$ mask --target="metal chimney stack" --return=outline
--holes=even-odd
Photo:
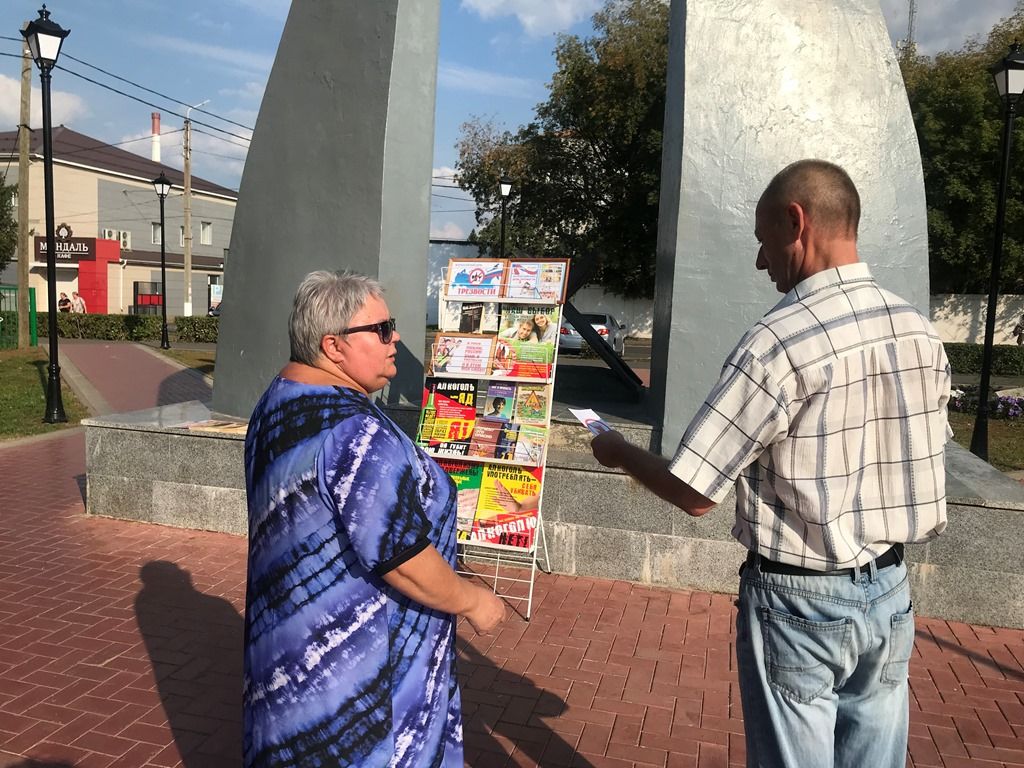
[[[152,130],[151,147],[151,160],[155,162],[161,162],[160,124],[160,112],[153,112],[151,115]]]

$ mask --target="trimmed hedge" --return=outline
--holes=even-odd
[[[977,374],[981,372],[984,347],[979,344],[957,343],[946,343],[944,346],[953,372],[959,374]],[[1006,376],[1024,376],[1024,347],[1009,345],[995,345],[993,349],[992,364],[992,374]]]
[[[182,316],[175,319],[178,340],[185,342],[201,342],[216,343],[218,339],[219,317],[197,316],[190,317]]]
[[[57,317],[58,337],[123,341],[159,340],[161,333],[161,317],[154,315],[117,315],[62,313],[58,312]],[[48,337],[48,312],[37,312],[38,333],[40,337]]]

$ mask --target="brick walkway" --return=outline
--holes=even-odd
[[[76,429],[45,440],[0,447],[0,481],[4,490],[0,527],[0,768],[238,767],[240,670],[245,541],[233,536],[86,517],[82,498],[84,464],[82,431]],[[742,726],[732,653],[734,608],[730,596],[649,588],[625,582],[541,575],[531,622],[509,617],[497,633],[479,637],[460,625],[460,676],[463,682],[467,766],[713,767],[744,764]],[[1024,633],[920,618],[916,653],[911,666],[912,708],[909,765],[950,768],[1024,766]],[[76,368],[111,370],[114,363],[75,360]],[[107,386],[102,393],[112,404],[125,401]],[[120,389],[136,385],[132,377]]]

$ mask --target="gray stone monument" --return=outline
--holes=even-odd
[[[925,195],[919,149],[903,82],[877,0],[747,0],[673,0],[662,176],[651,388],[652,416],[662,428],[661,451],[671,455],[690,420],[718,376],[723,361],[743,332],[781,298],[765,275],[755,271],[754,209],[761,192],[774,174],[792,161],[812,156],[842,164],[851,175],[863,198],[859,253],[881,283],[928,313],[928,261]]]
[[[295,289],[305,274],[316,269],[351,269],[379,278],[402,336],[397,375],[384,396],[388,405],[419,403],[422,386],[431,174],[440,0],[293,0],[263,101],[241,183],[225,277],[225,311],[221,318],[213,406],[218,412],[247,417],[274,374],[288,359],[287,319]]]

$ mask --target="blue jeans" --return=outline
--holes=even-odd
[[[914,644],[914,620],[905,563],[877,569],[874,563],[857,570],[854,576],[811,576],[768,573],[749,562],[741,570],[736,648],[745,730],[748,768],[905,768],[909,714],[908,667]]]

